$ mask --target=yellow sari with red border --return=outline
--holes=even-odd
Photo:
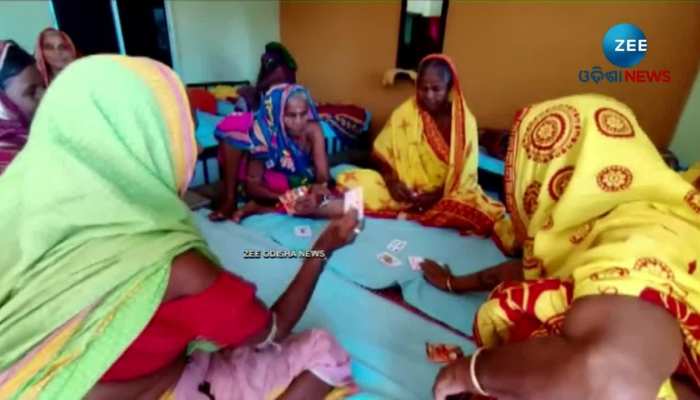
[[[507,252],[513,252],[514,238],[511,224],[503,205],[485,195],[477,181],[478,155],[478,137],[476,120],[468,108],[461,91],[455,67],[447,57],[440,55],[431,55],[422,60],[442,59],[451,67],[453,78],[453,88],[450,95],[452,104],[451,139],[446,142],[430,114],[419,107],[415,97],[411,97],[395,110],[374,143],[372,155],[391,168],[400,181],[413,191],[424,193],[442,191],[443,197],[432,207],[421,214],[407,214],[408,218],[415,220],[425,225],[456,229],[463,233],[491,236],[501,249]],[[395,217],[412,206],[393,199],[381,174],[371,169],[357,169],[340,174],[337,178],[338,185],[345,189],[363,187],[365,206],[368,215],[384,217]]]
[[[527,108],[519,113],[513,128],[506,166],[507,205],[513,219],[517,241],[523,245],[526,282],[504,283],[494,290],[477,314],[474,329],[479,346],[490,347],[540,336],[559,334],[568,308],[577,298],[599,295],[622,295],[638,297],[662,307],[677,319],[684,336],[683,358],[676,372],[689,376],[700,386],[700,277],[696,267],[700,254],[700,192],[667,166],[627,106],[611,98],[598,95],[578,95],[545,102]],[[658,399],[675,399],[669,380],[661,388]]]

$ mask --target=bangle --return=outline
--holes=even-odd
[[[490,397],[490,395],[484,390],[480,384],[476,375],[476,361],[478,356],[484,348],[478,348],[471,357],[470,362],[470,376],[473,387],[474,387],[479,395],[486,397]]]
[[[264,341],[256,346],[255,347],[256,350],[263,350],[271,346],[279,349],[279,345],[274,340],[277,335],[277,331],[276,314],[273,312],[271,316],[272,324],[270,331],[268,335]]]
[[[446,283],[446,285],[448,289],[449,292],[453,292],[452,283],[451,285],[452,276],[448,276]]]

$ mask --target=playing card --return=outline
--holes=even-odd
[[[299,237],[311,237],[312,235],[312,231],[310,226],[306,225],[302,225],[298,226],[295,226],[294,231],[295,235]]]
[[[388,267],[397,267],[401,265],[402,264],[400,260],[396,257],[390,253],[385,251],[386,252],[379,253],[377,256],[378,260],[383,264]]]
[[[401,251],[406,247],[407,243],[406,241],[398,239],[394,239],[387,245],[387,249],[392,252],[397,253]]]
[[[412,270],[417,271],[422,271],[421,264],[424,260],[424,258],[416,256],[409,256],[408,258],[409,264]]]
[[[348,191],[344,193],[344,212],[347,212],[351,209],[356,209],[358,213],[358,219],[363,219],[364,215],[363,192],[361,187],[357,187]]]
[[[428,359],[433,362],[443,364],[449,363],[458,359],[464,357],[463,351],[459,346],[440,343],[426,343],[426,354]]]

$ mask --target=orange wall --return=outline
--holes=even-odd
[[[452,0],[449,9],[444,52],[453,57],[459,69],[461,82],[471,109],[482,127],[508,128],[517,109],[530,103],[554,97],[581,92],[598,92],[611,95],[627,103],[635,110],[642,125],[658,146],[667,146],[698,68],[700,57],[700,3],[654,3],[648,2],[612,4],[599,2],[583,4],[470,3]],[[299,81],[308,86],[317,100],[338,102],[351,101],[368,107],[375,115],[373,129],[381,126],[393,108],[413,92],[411,86],[404,82],[388,89],[381,86],[382,72],[394,66],[399,27],[400,1],[283,1],[280,10],[281,37],[299,62]],[[601,65],[605,71],[612,67],[601,52],[602,37],[609,27],[621,21],[639,25],[649,39],[649,52],[638,69],[669,69],[672,75],[671,84],[581,84],[576,77],[579,70]]]

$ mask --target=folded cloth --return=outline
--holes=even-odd
[[[350,356],[327,331],[313,329],[290,337],[277,347],[273,346],[261,351],[251,347],[244,347],[213,353],[198,351],[192,354],[190,361],[175,388],[174,393],[176,399],[201,398],[203,393],[220,400],[274,399],[282,394],[295,378],[305,371],[309,371],[328,385],[338,387],[352,384]]]

